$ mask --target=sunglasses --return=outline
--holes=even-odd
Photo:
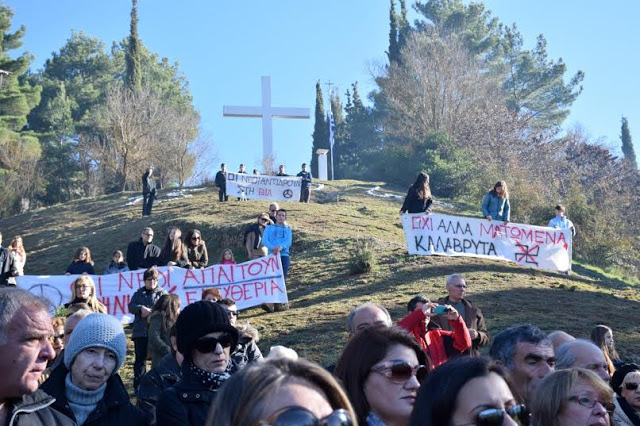
[[[227,310],[226,309],[227,314],[233,316],[238,317],[238,313],[237,311]]]
[[[587,395],[574,395],[569,398],[569,401],[573,401],[578,403],[578,404],[587,408],[593,408],[596,403],[600,403],[608,412],[613,412],[615,408],[614,403],[601,401],[595,398],[591,397]]]
[[[383,375],[389,379],[392,382],[399,384],[404,384],[414,375],[420,383],[426,378],[428,371],[424,365],[419,365],[415,367],[411,367],[406,361],[393,361],[392,365],[384,365],[372,368],[372,371]]]
[[[196,241],[196,240],[200,240],[202,238],[198,237],[192,237],[191,240]]]
[[[343,409],[337,409],[327,416],[319,419],[315,417],[313,413],[302,407],[295,406],[291,407],[286,407],[278,411],[267,420],[257,423],[261,426],[351,426],[353,423],[347,411]]]
[[[638,389],[639,385],[638,383],[625,383],[624,387],[628,390],[634,390]]]
[[[51,338],[52,341],[57,340],[55,339],[63,340],[65,336],[65,334],[63,333],[59,334],[54,334]]]
[[[233,343],[233,339],[229,334],[225,334],[217,338],[209,337],[197,340],[195,344],[195,349],[204,354],[209,353],[215,352],[218,344],[223,348],[229,348]]]
[[[517,420],[520,425],[527,426],[529,425],[529,411],[525,405],[521,404],[522,405],[516,405],[506,409],[498,409],[496,408],[486,409],[479,412],[476,417],[476,421],[475,425],[480,426],[502,426],[504,421],[505,413],[509,415],[513,420]]]

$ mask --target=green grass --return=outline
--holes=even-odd
[[[547,331],[562,329],[578,337],[587,337],[593,325],[603,323],[613,327],[619,353],[629,357],[640,352],[640,309],[637,279],[614,276],[587,265],[576,264],[571,276],[526,268],[511,263],[459,257],[424,257],[408,255],[398,213],[402,200],[384,199],[366,195],[365,191],[379,184],[382,190],[404,195],[380,182],[339,181],[325,183],[325,189],[312,193],[312,203],[281,203],[288,212],[288,222],[293,228],[292,262],[287,286],[291,307],[289,311],[267,314],[257,307],[241,312],[240,321],[250,321],[261,333],[260,347],[265,355],[274,344],[290,346],[301,354],[324,365],[335,362],[346,339],[346,316],[349,310],[361,302],[374,301],[387,307],[396,321],[406,314],[406,303],[413,295],[424,294],[432,299],[443,296],[445,278],[452,273],[464,273],[469,285],[469,297],[482,308],[491,335],[515,323],[532,322]],[[191,192],[192,197],[163,201],[165,191],[160,192],[160,204],[154,205],[152,218],[142,219],[140,204],[122,207],[135,193],[126,193],[76,201],[2,220],[0,226],[6,240],[17,234],[22,234],[28,253],[27,274],[63,274],[78,246],[86,245],[91,248],[97,271],[101,272],[115,249],[125,250],[128,242],[137,238],[145,225],[155,229],[157,244],[162,245],[168,226],[179,226],[184,231],[192,227],[200,229],[209,249],[210,260],[216,261],[225,247],[233,248],[239,262],[246,259],[241,244],[244,225],[254,221],[256,216],[267,209],[268,202],[257,201],[217,203],[217,190],[209,188],[203,191]],[[358,239],[364,237],[375,240],[376,268],[367,274],[350,275],[351,253]],[[447,204],[436,204],[435,211],[447,214],[473,214],[468,204],[445,200]],[[132,348],[131,344],[127,365],[121,373],[126,382],[131,381]]]

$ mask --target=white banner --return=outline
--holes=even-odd
[[[402,220],[409,254],[430,255],[465,256],[500,259],[515,262],[521,265],[536,268],[556,270],[565,272],[571,270],[572,238],[571,229],[559,229],[513,223],[506,224],[500,221],[434,214],[404,214]]]
[[[242,198],[275,201],[299,201],[300,197],[302,179],[300,177],[290,176],[285,177],[281,176],[253,175],[228,172],[226,184],[227,186],[227,195],[232,197],[234,196]]]
[[[160,275],[158,284],[170,293],[179,294],[183,307],[193,302],[200,300],[203,289],[218,288],[223,298],[230,298],[236,301],[238,310],[266,303],[286,303],[288,300],[280,257],[275,255],[271,255],[236,265],[214,265],[204,269],[187,269],[175,267],[158,267]],[[133,315],[129,314],[128,304],[134,292],[144,286],[143,276],[144,269],[134,271],[92,277],[96,286],[96,296],[108,308],[108,313],[117,317],[125,324],[133,321]],[[71,300],[71,286],[78,275],[38,276],[17,276],[17,285],[35,294],[44,296],[51,302],[52,308],[63,305]]]

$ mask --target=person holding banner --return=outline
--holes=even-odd
[[[298,201],[308,203],[310,199],[310,186],[312,179],[311,173],[307,171],[306,167],[308,166],[304,162],[301,167],[301,171],[297,175],[297,177],[302,177],[300,200]]]
[[[547,226],[558,229],[570,229],[572,233],[572,236],[575,236],[576,232],[575,228],[571,220],[566,217],[566,208],[560,204],[555,207],[555,217],[550,220]]]
[[[256,259],[267,255],[267,249],[263,244],[262,240],[264,231],[267,225],[273,224],[267,212],[258,216],[256,223],[249,225],[246,230],[244,236],[245,249],[247,250],[247,255],[249,260]]]
[[[84,274],[95,275],[94,263],[92,260],[89,248],[87,247],[80,247],[76,252],[73,259],[71,263],[68,267],[65,273],[67,275],[75,275]]]
[[[286,172],[285,167],[284,165],[281,165],[280,164],[278,174],[277,172],[276,176],[280,176],[284,177],[289,176]]]
[[[498,181],[494,186],[492,190],[487,193],[484,198],[482,204],[482,208],[483,216],[488,220],[500,220],[505,222],[506,225],[510,220],[510,207],[508,189],[505,181]]]
[[[403,214],[404,212],[412,213],[431,213],[433,201],[429,184],[429,175],[422,171],[418,176],[413,184],[409,189],[399,213]]]
[[[264,231],[263,239],[263,243],[268,249],[268,254],[279,254],[281,259],[284,277],[287,278],[290,261],[290,256],[289,249],[292,243],[292,229],[286,223],[286,218],[287,212],[283,209],[279,209],[276,214],[276,221],[275,225],[267,226]]]
[[[187,256],[188,260],[192,267],[198,269],[205,268],[208,264],[208,251],[204,240],[202,239],[200,230],[195,229],[191,229],[186,234],[184,245],[186,248]]]
[[[146,227],[142,231],[140,239],[136,241],[133,241],[128,244],[126,256],[126,262],[130,270],[133,271],[140,268],[147,268],[159,264],[160,248],[152,243],[154,235],[154,231],[150,227]]]

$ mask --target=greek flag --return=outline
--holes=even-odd
[[[328,116],[329,126],[329,140],[331,149],[333,148],[335,140],[334,135],[335,137],[335,125],[334,118],[332,113],[331,106],[329,106]]]

